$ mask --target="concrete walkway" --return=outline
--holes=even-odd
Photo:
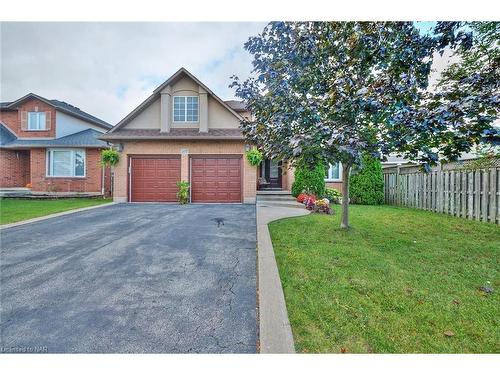
[[[293,337],[288,317],[284,296],[268,227],[269,222],[282,218],[306,215],[310,213],[304,208],[297,208],[278,206],[274,206],[268,202],[257,203],[257,229],[258,263],[258,279],[260,334],[260,353],[295,353]]]

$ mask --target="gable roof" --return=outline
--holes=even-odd
[[[154,90],[152,95],[151,95],[110,130],[109,130],[107,134],[112,133],[119,129],[128,123],[137,116],[144,110],[153,102],[160,97],[160,92],[167,86],[174,82],[183,75],[186,75],[204,89],[210,95],[215,99],[225,108],[231,113],[239,120],[243,120],[243,118],[225,102],[196,77],[183,67],[182,67]]]
[[[97,138],[103,133],[91,128],[59,138],[53,139],[18,139],[14,136],[10,141],[1,143],[0,148],[11,149],[45,147],[73,147],[96,148],[100,148],[107,147],[107,143]],[[0,134],[3,138],[3,129],[2,131],[3,124],[0,123]]]
[[[36,99],[42,101],[60,111],[72,116],[94,124],[104,129],[108,130],[112,128],[112,125],[102,120],[83,111],[77,107],[63,101],[58,100],[54,99],[50,100],[33,93],[30,93],[12,102],[4,102],[0,103],[0,109],[5,110],[17,110],[17,106],[30,99]]]

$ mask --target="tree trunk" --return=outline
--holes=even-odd
[[[342,178],[343,182],[342,187],[342,218],[340,227],[343,229],[349,228],[349,175],[351,167],[349,164],[342,164]]]

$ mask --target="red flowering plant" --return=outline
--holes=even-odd
[[[297,196],[296,201],[300,203],[304,203],[304,202],[308,195],[304,192],[301,193]]]

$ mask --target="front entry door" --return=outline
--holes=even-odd
[[[272,160],[266,159],[263,164],[264,170],[264,176],[265,180],[269,183],[268,188],[282,188],[282,174],[281,161]]]

